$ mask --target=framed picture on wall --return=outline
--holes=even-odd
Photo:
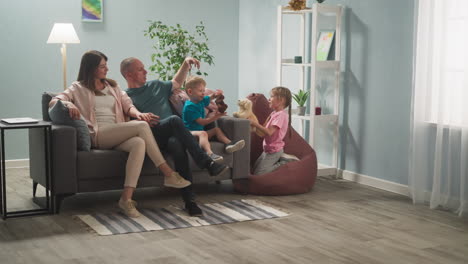
[[[317,47],[317,61],[325,61],[329,59],[330,59],[330,49],[332,48],[334,39],[335,31],[329,30],[320,31]]]
[[[105,0],[82,0],[82,21],[85,22],[102,22],[103,20],[103,1]]]

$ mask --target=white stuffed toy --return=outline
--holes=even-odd
[[[238,100],[239,111],[233,113],[233,116],[237,118],[243,118],[258,122],[258,120],[252,110],[252,103],[249,99],[245,98],[245,99]],[[256,127],[251,126],[251,132],[255,132],[258,136],[263,137],[264,133],[256,129]]]

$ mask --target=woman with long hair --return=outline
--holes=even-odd
[[[82,57],[77,81],[73,82],[71,86],[51,100],[49,107],[53,106],[59,99],[68,108],[71,119],[79,119],[82,115],[87,124],[91,137],[92,147],[98,149],[116,149],[130,153],[126,165],[126,174],[123,192],[118,204],[125,214],[131,217],[141,216],[135,206],[136,202],[132,200],[133,193],[138,181],[146,153],[165,176],[164,185],[169,187],[180,188],[188,187],[191,183],[183,178],[169,166],[162,155],[150,129],[150,124],[157,123],[159,118],[151,113],[142,113],[138,111],[126,93],[122,91],[115,81],[107,78],[107,57],[101,52],[93,50],[85,53]],[[131,117],[137,120],[128,121]]]

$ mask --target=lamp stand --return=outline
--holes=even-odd
[[[66,72],[66,63],[67,59],[66,52],[66,44],[64,43],[62,43],[61,52],[62,56],[62,60],[63,76],[63,85],[65,91],[67,87]]]

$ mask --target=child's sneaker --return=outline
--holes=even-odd
[[[122,210],[128,217],[135,218],[139,217],[141,215],[139,211],[137,210],[135,206],[136,202],[130,199],[130,200],[125,201],[121,199],[120,199],[118,203],[119,206]]]
[[[228,153],[232,153],[236,151],[240,150],[245,146],[245,142],[244,140],[240,140],[234,143],[231,142],[230,144],[226,145],[225,150]]]
[[[223,161],[223,157],[214,153],[210,153],[212,154],[208,155],[212,160],[216,162],[220,162]]]

